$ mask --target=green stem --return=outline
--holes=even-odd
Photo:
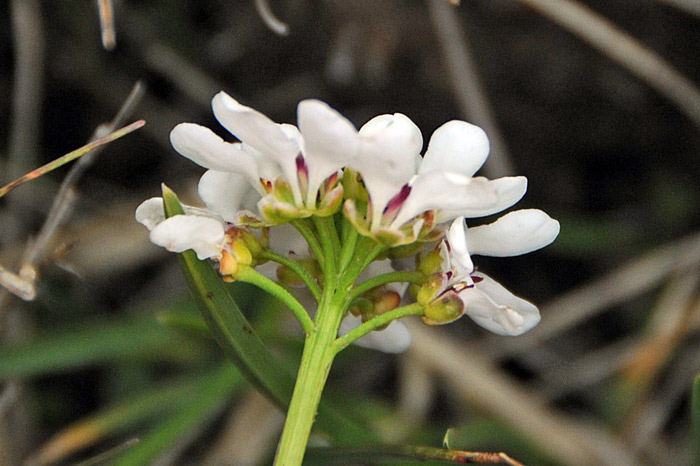
[[[325,270],[325,257],[318,239],[305,219],[301,219],[290,222],[306,240],[313,254],[320,264],[321,268]]]
[[[329,225],[328,218],[322,218],[315,216],[312,219],[319,235],[322,248],[324,254],[326,267],[322,267],[327,280],[335,276],[337,272],[337,260],[340,253],[340,243],[336,230],[334,226]]]
[[[276,262],[287,267],[298,275],[303,281],[313,295],[316,301],[319,301],[321,292],[316,280],[307,269],[297,262],[268,250],[259,254],[260,258]]]
[[[343,218],[343,225],[345,230],[350,230],[344,234],[342,248],[339,263],[339,270],[344,271],[348,267],[352,260],[356,249],[357,241],[358,243],[359,232],[354,227],[346,228],[346,226],[351,224],[347,220]]]
[[[377,276],[363,282],[355,287],[348,296],[349,301],[352,301],[364,293],[372,289],[385,284],[396,282],[405,282],[421,284],[425,281],[425,274],[417,271],[398,271]]]
[[[251,267],[243,267],[236,273],[235,278],[239,281],[252,284],[266,291],[280,300],[291,310],[303,328],[305,334],[308,335],[314,331],[316,327],[305,308],[286,289],[274,281],[266,277]]]
[[[341,351],[352,343],[370,332],[391,322],[394,320],[409,316],[418,316],[423,315],[424,311],[421,305],[417,303],[414,303],[409,305],[397,308],[373,318],[352,330],[341,337],[337,338],[333,344],[333,349],[336,354]]]
[[[375,260],[377,256],[387,249],[385,246],[378,245],[373,239],[366,237],[361,237],[358,242],[352,259],[343,274],[344,278],[341,285],[346,291],[346,297],[351,292],[351,288],[357,279],[370,263]]]
[[[275,461],[273,466],[301,466],[308,440],[322,394],[335,354],[332,346],[337,334],[344,313],[341,299],[337,299],[333,294],[333,283],[326,283],[323,296],[317,312],[317,321],[318,329],[310,334],[306,340],[297,379]]]

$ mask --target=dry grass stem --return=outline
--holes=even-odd
[[[495,358],[501,358],[522,353],[592,317],[615,305],[654,289],[670,274],[675,271],[688,269],[700,263],[700,234],[695,233],[632,259],[625,264],[605,275],[565,293],[542,307],[543,321],[528,333],[515,339],[506,340],[491,335],[475,345],[477,349]]]
[[[663,58],[602,16],[580,3],[572,0],[518,0],[576,35],[627,69],[670,101],[700,128],[700,89]]]
[[[114,23],[114,6],[112,0],[97,0],[101,32],[101,38],[103,46],[106,50],[110,51],[114,49],[116,45],[116,31]]]
[[[269,4],[268,0],[254,0],[255,7],[260,17],[268,28],[275,33],[281,36],[287,36],[290,32],[289,26],[276,17]]]
[[[413,355],[447,382],[468,405],[477,407],[507,422],[532,441],[555,460],[567,465],[584,466],[595,464],[610,466],[635,466],[640,463],[599,426],[583,423],[550,410],[538,395],[520,386],[478,353],[464,349],[463,345],[449,338],[438,328],[427,328],[414,322],[408,322],[414,338],[410,351]]]

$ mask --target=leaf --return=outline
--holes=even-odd
[[[152,316],[129,322],[104,321],[77,329],[73,328],[57,331],[52,334],[41,336],[17,346],[0,348],[0,379],[33,376],[61,372],[96,364],[115,361],[152,360],[193,361],[203,356],[206,352],[206,345],[193,339],[183,338],[181,333],[158,324]]]
[[[164,451],[173,445],[183,436],[207,420],[214,409],[230,396],[240,385],[241,379],[240,374],[226,363],[208,377],[202,377],[201,384],[198,389],[192,392],[187,402],[183,403],[182,409],[177,410],[175,414],[163,421],[141,438],[137,444],[131,448],[112,465],[115,466],[129,466],[148,465]]]
[[[28,463],[33,464],[52,464],[62,460],[78,451],[91,446],[110,436],[120,434],[164,413],[175,411],[183,404],[187,404],[193,393],[208,390],[211,383],[215,383],[220,373],[225,372],[231,383],[242,383],[242,376],[236,376],[229,362],[225,362],[226,369],[220,368],[213,370],[201,371],[186,378],[169,382],[157,388],[151,389],[105,408],[64,428],[45,443]]]
[[[250,382],[282,409],[286,409],[290,402],[295,380],[259,338],[227,290],[219,276],[208,262],[199,260],[193,251],[189,250],[177,255],[188,286],[214,338],[228,356]],[[376,442],[375,438],[367,430],[346,418],[335,409],[322,402],[319,408],[317,423],[320,428],[330,433],[339,445],[353,445]],[[175,193],[163,185],[163,197],[166,216],[183,215],[184,211]]]

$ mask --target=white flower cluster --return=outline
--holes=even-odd
[[[220,260],[230,246],[229,231],[233,228],[275,228],[291,221],[315,215],[325,217],[341,212],[359,233],[389,248],[439,240],[440,268],[430,271],[435,278],[417,299],[426,303],[426,323],[445,323],[465,313],[482,326],[498,334],[517,335],[537,324],[540,314],[534,305],[517,297],[474,268],[470,255],[513,256],[536,250],[552,242],[559,232],[559,224],[540,210],[520,210],[509,213],[492,224],[466,228],[465,219],[490,215],[508,209],[524,195],[528,181],[523,177],[506,177],[493,180],[474,176],[489,155],[489,140],[482,129],[462,121],[449,121],[433,133],[426,152],[421,157],[422,134],[409,118],[401,114],[377,116],[357,130],[352,123],[320,100],[305,100],[298,105],[298,126],[278,124],[222,92],[212,99],[215,118],[241,142],[227,143],[209,129],[192,123],[179,124],[171,133],[172,146],[182,155],[207,169],[199,183],[199,193],[207,209],[186,207],[185,214],[165,219],[160,198],[148,199],[137,210],[135,218],[149,228],[151,241],[177,253],[192,248],[200,259]],[[290,252],[286,247],[270,243],[270,249]],[[446,310],[453,309],[458,298],[458,309],[452,318]],[[297,257],[305,254],[297,248]]]

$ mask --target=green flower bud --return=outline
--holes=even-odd
[[[439,298],[424,307],[424,314],[421,318],[426,325],[439,325],[449,323],[454,321],[461,317],[465,311],[465,305],[454,290],[449,290],[438,297]]]

